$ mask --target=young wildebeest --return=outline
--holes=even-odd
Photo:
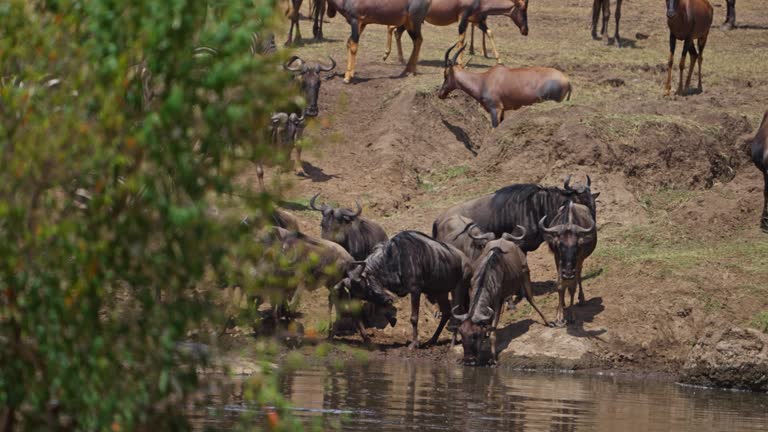
[[[755,137],[751,143],[751,153],[752,159],[756,167],[763,173],[764,179],[764,203],[761,221],[761,229],[768,234],[768,111],[765,112],[763,119]]]
[[[561,327],[565,325],[564,316],[565,303],[564,298],[566,287],[569,291],[570,297],[570,305],[568,311],[568,322],[574,322],[573,304],[577,283],[579,290],[579,304],[584,304],[585,298],[583,291],[581,275],[584,260],[594,251],[597,243],[597,231],[595,221],[589,208],[585,206],[568,202],[561,208],[553,219],[549,228],[545,227],[546,215],[540,220],[539,226],[545,237],[548,245],[554,255],[558,273],[558,287],[559,301],[555,325]]]
[[[438,304],[442,315],[437,329],[428,344],[436,343],[441,332],[449,319],[452,310],[449,296],[451,292],[455,309],[466,310],[472,271],[468,258],[454,247],[434,240],[424,234],[413,231],[403,231],[378,248],[362,263],[363,269],[351,275],[352,283],[361,285],[363,289],[382,292],[386,289],[401,297],[411,294],[411,322],[413,329],[413,337],[410,345],[411,349],[418,347],[418,320],[421,294],[425,294],[430,302]]]
[[[294,113],[289,114],[285,113],[276,113],[272,115],[270,128],[271,134],[271,144],[275,152],[285,151],[286,145],[289,157],[295,147],[297,155],[294,164],[294,171],[299,175],[303,174],[301,158],[301,148],[295,143],[302,138],[305,125],[305,115],[300,117]],[[256,169],[257,178],[261,192],[266,192],[264,181],[263,161],[258,161]]]
[[[383,228],[378,224],[360,216],[362,212],[359,202],[355,201],[358,210],[343,208],[333,208],[323,203],[317,208],[315,202],[320,193],[316,193],[310,200],[310,208],[322,213],[321,230],[321,237],[339,244],[352,255],[355,260],[364,260],[372,251],[376,244],[387,241],[388,237]]]
[[[446,50],[444,64],[444,81],[438,93],[439,99],[445,99],[451,92],[457,88],[462,90],[480,103],[486,111],[490,113],[493,128],[497,127],[503,120],[505,111],[510,110],[516,110],[522,107],[549,100],[561,102],[566,98],[570,99],[572,87],[567,76],[556,69],[543,67],[523,68],[510,69],[502,65],[496,65],[481,73],[468,72],[457,61],[459,54],[465,49],[466,45],[462,46],[450,61],[449,56],[455,45]]]
[[[602,26],[600,35],[607,44],[609,42],[607,34],[608,26],[608,22],[610,18],[610,0],[594,0],[592,11],[592,25],[591,30],[593,39],[598,39],[597,30],[597,25],[601,8],[602,10]],[[616,0],[615,19],[615,42],[617,47],[621,47],[621,40],[619,34],[619,27],[621,12],[622,0]]]
[[[468,364],[474,364],[478,358],[485,336],[490,332],[492,363],[496,361],[496,329],[503,310],[504,301],[514,296],[520,298],[522,293],[542,319],[546,326],[550,323],[534,303],[529,270],[526,257],[515,242],[521,240],[525,235],[524,227],[519,227],[523,232],[523,236],[517,237],[504,233],[502,238],[488,242],[481,257],[474,265],[472,283],[472,298],[468,314],[453,316],[461,322],[458,329],[464,350],[464,361]]]
[[[565,181],[563,189],[555,187],[545,187],[535,184],[518,184],[505,187],[493,193],[451,207],[436,219],[433,225],[433,231],[439,241],[449,241],[440,234],[448,220],[456,214],[474,221],[482,232],[492,232],[497,238],[506,232],[513,232],[518,224],[526,229],[526,237],[519,244],[524,253],[535,250],[544,242],[544,238],[538,227],[538,221],[544,216],[554,217],[560,206],[569,200],[588,206],[595,216],[595,200],[600,193],[591,194],[591,179],[587,176],[587,185],[570,186],[570,175]]]
[[[421,28],[430,7],[432,0],[327,0],[328,16],[332,19],[338,11],[351,26],[351,34],[347,42],[348,58],[347,66],[344,78],[344,83],[350,83],[355,76],[355,66],[359,40],[363,31],[368,24],[380,24],[392,26],[405,26],[414,44],[412,52],[402,76],[415,73],[422,41]]]
[[[667,6],[667,24],[670,30],[670,53],[668,63],[668,73],[665,88],[665,95],[669,95],[671,90],[672,70],[675,47],[677,39],[685,41],[679,67],[680,71],[680,80],[676,94],[681,95],[689,88],[694,65],[698,60],[698,92],[702,91],[701,70],[704,50],[713,19],[713,6],[706,0],[666,0]],[[683,88],[683,75],[685,67],[685,56],[690,53],[691,61],[685,85]],[[694,39],[697,40],[698,53],[693,44]]]
[[[425,21],[436,26],[447,26],[459,22],[459,44],[463,45],[465,38],[468,24],[473,23],[472,38],[474,40],[474,27],[476,23],[483,33],[483,53],[486,57],[485,37],[488,36],[497,63],[502,63],[491,31],[487,25],[487,16],[508,16],[519,29],[520,33],[526,37],[528,33],[527,11],[528,0],[433,0]],[[406,28],[390,26],[388,30],[387,47],[384,59],[385,61],[391,51],[392,34],[397,30],[396,37],[399,60],[403,63],[401,37]],[[469,53],[473,51],[472,46]]]

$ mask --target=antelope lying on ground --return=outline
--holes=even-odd
[[[466,46],[461,47],[449,61],[449,55],[454,46],[445,53],[445,62],[444,81],[438,93],[439,98],[444,99],[454,90],[458,88],[462,90],[479,102],[491,115],[492,127],[496,127],[504,120],[504,112],[508,110],[516,110],[521,107],[549,100],[560,102],[566,98],[570,99],[571,85],[567,76],[556,69],[541,67],[511,69],[501,65],[496,65],[482,73],[475,73],[466,71],[463,65],[457,63],[457,58]]]

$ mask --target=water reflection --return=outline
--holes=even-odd
[[[502,369],[476,368],[394,359],[336,369],[318,367],[292,372],[283,376],[281,382],[282,391],[295,407],[295,415],[309,423],[319,422],[324,430],[340,428],[349,431],[490,431],[505,430],[546,431],[641,431],[768,430],[768,395],[699,389],[658,382],[630,381],[611,377],[530,373]]]

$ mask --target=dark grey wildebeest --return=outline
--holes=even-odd
[[[363,260],[372,252],[374,247],[379,243],[387,241],[388,237],[384,229],[378,224],[361,216],[363,208],[356,200],[356,210],[345,208],[334,208],[324,204],[316,205],[316,200],[320,193],[316,193],[310,200],[310,208],[322,214],[321,227],[321,237],[339,244],[343,247],[357,260]]]
[[[490,334],[492,361],[496,361],[496,329],[503,310],[504,301],[516,296],[515,304],[524,296],[542,319],[545,325],[551,325],[534,302],[529,270],[526,256],[516,244],[525,237],[525,229],[518,238],[504,232],[501,238],[487,242],[481,256],[474,264],[472,283],[472,298],[468,313],[454,316],[461,323],[458,329],[464,350],[464,363],[473,364],[477,361],[485,337]]]
[[[570,305],[568,309],[568,322],[574,322],[573,304],[577,283],[579,290],[579,304],[585,303],[581,275],[584,260],[591,255],[597,244],[597,226],[589,208],[585,206],[568,202],[560,208],[558,212],[552,220],[549,229],[545,225],[546,215],[540,220],[539,226],[545,237],[548,245],[555,258],[558,274],[558,287],[559,301],[555,325],[562,328],[566,323],[564,316],[565,302],[564,298],[566,287],[570,295]]]
[[[538,221],[545,216],[554,217],[559,207],[569,200],[588,206],[595,219],[595,200],[600,193],[590,193],[591,180],[588,175],[586,185],[570,186],[570,175],[561,189],[556,187],[546,187],[535,184],[518,184],[505,187],[491,194],[474,199],[450,208],[435,220],[433,227],[433,235],[437,240],[448,242],[440,233],[444,232],[441,226],[449,221],[452,216],[459,215],[470,219],[476,223],[480,230],[493,233],[498,238],[505,232],[509,233],[514,231],[517,225],[523,226],[527,233],[526,238],[519,244],[524,253],[535,250],[544,242],[544,238],[538,227]]]
[[[451,294],[454,309],[466,310],[472,271],[468,258],[453,246],[437,241],[422,233],[414,231],[403,231],[376,249],[364,262],[360,263],[363,268],[351,276],[352,283],[361,285],[365,289],[383,293],[385,289],[401,297],[411,294],[411,321],[413,333],[410,349],[418,347],[418,320],[421,294],[425,294],[430,302],[437,303],[442,314],[440,322],[428,344],[435,344],[450,316],[452,310],[448,295]]]
[[[763,231],[768,233],[768,111],[766,111],[762,120],[761,124],[755,137],[752,141],[750,147],[752,159],[755,165],[761,172],[764,178],[764,202],[760,226]]]

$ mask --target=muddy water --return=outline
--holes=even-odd
[[[749,431],[768,431],[768,395],[685,387],[669,383],[602,376],[533,373],[489,368],[471,368],[397,359],[341,368],[312,367],[285,374],[281,381],[282,392],[292,403],[293,413],[307,425],[323,430],[365,431],[489,431],[512,430],[541,431]],[[230,412],[237,412],[245,408],[236,405],[228,407]]]

